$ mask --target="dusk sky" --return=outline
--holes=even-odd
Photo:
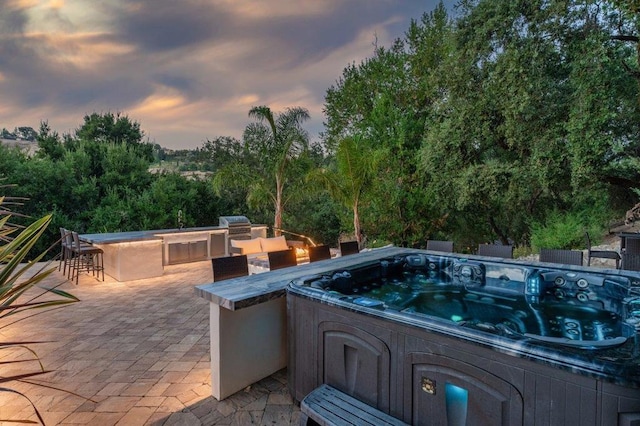
[[[381,46],[390,46],[393,40],[404,35],[410,22],[435,8],[439,0],[0,0],[0,126],[12,130],[19,126],[30,126],[38,130],[41,121],[48,121],[51,128],[61,134],[71,132],[80,126],[85,115],[93,113],[119,112],[138,122],[150,141],[171,149],[191,149],[202,146],[205,140],[223,136],[240,137],[249,121],[248,112],[255,105],[267,105],[276,113],[293,106],[307,107],[312,118],[303,125],[314,141],[323,129],[322,109],[326,90],[339,79],[345,66],[372,56],[375,42]],[[453,0],[442,1],[452,11]]]

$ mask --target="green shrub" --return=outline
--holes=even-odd
[[[559,249],[572,249],[578,247],[580,243],[584,244],[584,227],[582,219],[579,215],[571,212],[563,213],[556,210],[552,212],[544,223],[533,223],[531,233],[531,244],[534,251],[537,252],[542,248]]]
[[[586,245],[585,236],[585,232],[589,232],[592,240],[592,244],[597,244],[606,226],[607,218],[599,206],[594,206],[587,210],[576,211],[572,212],[562,212],[555,210],[549,215],[544,223],[533,223],[531,230],[531,245],[534,252],[539,252],[539,248],[564,249],[584,249]]]
[[[523,257],[527,257],[533,253],[533,251],[530,247],[524,246],[520,246],[518,247],[514,247],[513,256],[516,259]]]

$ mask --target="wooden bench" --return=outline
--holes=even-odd
[[[385,425],[402,426],[407,426],[407,424],[360,401],[328,385],[323,384],[307,395],[301,402],[301,425],[307,425],[309,419],[322,426],[334,426],[353,425],[364,426],[368,425],[377,426]]]

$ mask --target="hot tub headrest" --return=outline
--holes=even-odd
[[[333,274],[331,278],[332,281],[331,286],[334,290],[347,294],[351,294],[353,290],[355,282],[350,272],[348,271],[341,271]]]
[[[380,262],[380,274],[381,278],[392,278],[401,276],[405,262],[404,257],[397,256],[393,258],[382,259]]]
[[[458,282],[466,287],[480,287],[485,285],[486,279],[486,268],[483,263],[470,261],[463,259],[456,261],[454,261],[452,271],[454,282]]]
[[[419,253],[404,255],[404,268],[411,272],[421,272],[429,276],[434,277],[438,276],[444,279],[444,275],[448,275],[448,272],[452,263],[451,258],[440,256],[436,256]]]

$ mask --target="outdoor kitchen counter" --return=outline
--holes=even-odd
[[[169,264],[169,243],[186,243],[181,253],[186,253],[180,261],[191,261],[188,257],[191,248],[188,244],[193,241],[199,241],[198,250],[199,258],[193,260],[203,260],[209,257],[211,252],[209,239],[210,234],[221,234],[223,250],[222,256],[226,254],[226,235],[227,229],[216,226],[194,228],[135,231],[107,233],[80,234],[80,240],[90,243],[103,250],[104,272],[108,275],[121,282],[162,276],[164,272],[164,265]]]
[[[105,233],[83,234],[79,236],[81,240],[94,244],[111,244],[127,242],[133,242],[153,240],[161,240],[163,235],[172,234],[186,234],[196,232],[204,232],[225,229],[218,226],[211,226],[209,227],[200,227],[177,229],[179,228],[171,229],[139,231],[134,231]]]
[[[317,274],[410,251],[409,249],[396,247],[388,247],[352,255],[326,260],[273,271],[195,286],[196,294],[210,302],[210,341],[212,394],[216,399],[221,400],[282,369],[287,367],[287,331],[286,288],[292,280],[308,275]]]

